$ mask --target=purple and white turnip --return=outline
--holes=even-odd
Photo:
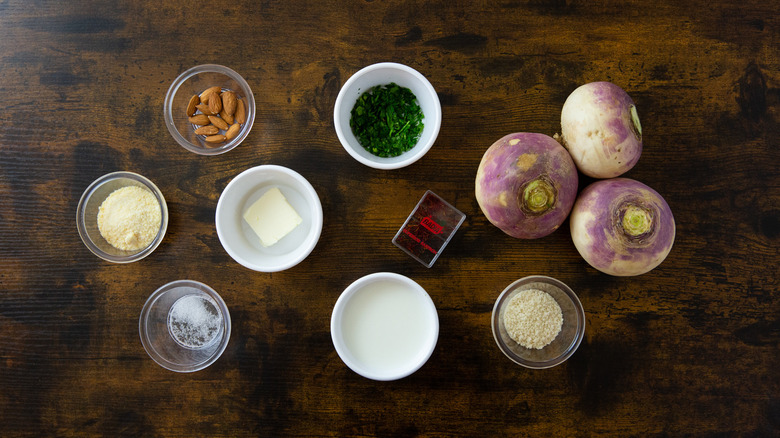
[[[569,95],[564,104],[561,115],[561,143],[567,148],[578,168],[585,175],[596,178],[610,178],[619,176],[632,168],[640,157],[642,150],[642,131],[635,105],[632,99],[623,89],[609,82],[591,82],[577,88]]]
[[[614,276],[632,276],[644,274],[658,266],[668,256],[675,239],[675,221],[668,204],[657,192],[640,182],[625,178],[616,178],[632,168],[637,163],[642,151],[642,132],[634,102],[623,89],[609,82],[592,82],[579,87],[570,94],[562,109],[560,143],[547,135],[532,133],[514,133],[499,139],[483,155],[476,176],[475,193],[480,208],[490,222],[510,236],[526,239],[543,237],[553,232],[569,217],[571,237],[580,255],[595,269]],[[602,179],[591,184],[578,195],[578,170],[587,176]]]
[[[578,197],[570,215],[570,229],[573,242],[582,257],[594,268],[607,274],[615,276],[633,276],[643,274],[657,267],[669,254],[675,239],[675,223],[671,210],[666,202],[656,191],[642,183],[628,178],[615,178],[597,181],[585,188]]]
[[[546,236],[559,228],[569,214],[576,198],[578,186],[578,176],[575,164],[567,151],[556,141],[547,135],[532,133],[513,133],[503,137],[490,146],[483,156],[476,175],[475,194],[480,207],[489,221],[507,234],[516,238],[531,239]]]

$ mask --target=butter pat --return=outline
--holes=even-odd
[[[261,198],[254,202],[243,215],[244,219],[258,236],[262,245],[268,247],[273,245],[295,229],[298,225],[302,223],[302,219],[297,212],[290,204],[278,188],[274,187],[263,194]]]

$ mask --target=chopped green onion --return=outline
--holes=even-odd
[[[417,143],[421,135],[424,125],[422,121],[424,116],[415,96],[411,90],[393,83],[373,87],[359,97],[351,112],[350,127],[361,145],[368,151],[375,155],[382,157],[395,157],[413,148]]]

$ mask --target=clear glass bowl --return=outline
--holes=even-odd
[[[155,184],[143,176],[132,172],[119,171],[107,174],[97,179],[84,191],[78,204],[76,221],[79,234],[83,242],[92,253],[107,261],[115,263],[128,263],[140,260],[152,253],[160,244],[166,233],[168,221],[168,210],[164,196]],[[159,231],[153,241],[147,246],[137,251],[127,251],[118,249],[109,244],[100,233],[97,224],[98,211],[101,204],[112,192],[127,186],[138,186],[148,189],[159,202],[161,213],[161,223]]]
[[[585,313],[580,301],[576,295],[567,285],[556,279],[545,276],[529,276],[520,279],[509,285],[499,296],[494,306],[491,319],[494,338],[499,348],[506,356],[519,365],[534,369],[541,369],[553,367],[565,361],[576,351],[584,336],[585,328]],[[528,289],[536,289],[547,293],[554,298],[561,308],[563,315],[563,324],[560,332],[552,342],[541,349],[529,349],[517,343],[509,336],[504,325],[504,312],[510,300],[519,292]]]
[[[173,137],[181,146],[192,152],[203,155],[216,155],[224,153],[238,146],[248,135],[252,127],[255,116],[255,102],[253,93],[247,82],[237,73],[231,69],[220,65],[208,64],[193,67],[184,72],[176,78],[167,91],[164,104],[164,117],[166,126]],[[214,145],[206,143],[205,136],[194,134],[195,127],[190,123],[186,114],[186,109],[190,99],[193,95],[198,94],[213,86],[219,86],[224,90],[233,90],[239,98],[245,102],[246,112],[246,122],[242,125],[238,134],[232,140]]]
[[[193,372],[203,369],[214,363],[224,351],[229,341],[231,330],[231,319],[226,305],[218,293],[205,284],[190,280],[179,280],[167,284],[156,290],[147,300],[142,310],[139,320],[139,334],[144,349],[157,364],[169,370],[182,373]],[[177,327],[178,321],[187,319],[195,322],[183,330]],[[182,318],[178,316],[183,314],[188,318]]]

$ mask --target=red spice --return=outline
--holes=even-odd
[[[446,245],[465,219],[465,215],[451,205],[429,190],[423,196],[403,226],[393,239],[393,243],[430,269]]]

